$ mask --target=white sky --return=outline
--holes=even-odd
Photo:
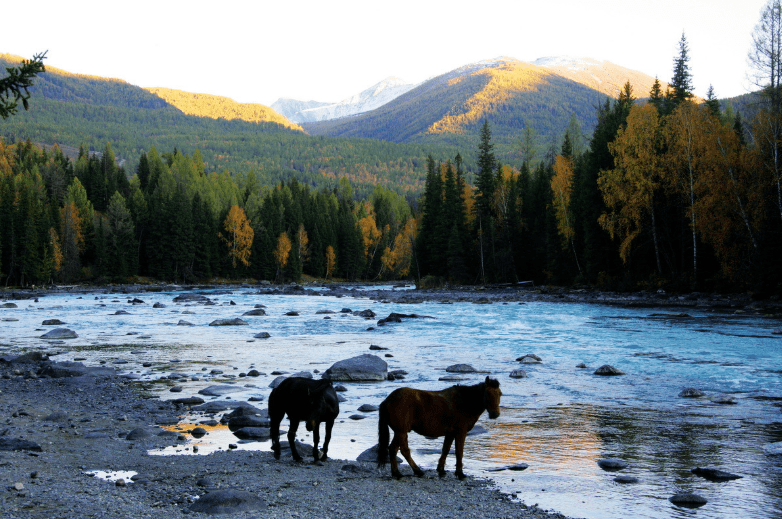
[[[690,66],[696,95],[704,96],[711,83],[718,97],[730,97],[753,90],[748,76],[747,54],[751,45],[751,33],[767,0],[545,0],[533,2],[521,0],[388,0],[382,3],[360,0],[149,1],[109,2],[102,0],[42,0],[14,8],[16,18],[5,17],[0,30],[0,52],[27,57],[48,49],[47,65],[72,72],[118,78],[143,87],[163,87],[229,97],[237,101],[269,105],[281,97],[303,100],[339,101],[394,75],[414,84],[473,62],[504,56],[530,62],[541,57],[564,55],[604,60],[669,81],[683,31],[690,46]]]

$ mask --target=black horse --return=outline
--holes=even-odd
[[[300,421],[304,421],[307,430],[313,432],[313,455],[315,462],[327,459],[327,453],[334,421],[339,413],[339,403],[337,395],[329,380],[313,380],[301,377],[289,377],[281,382],[270,394],[268,404],[271,427],[272,448],[276,459],[280,458],[279,426],[284,416],[288,415],[290,426],[287,434],[293,458],[297,461],[303,460],[295,447],[295,435]],[[325,438],[321,457],[318,450],[319,436],[319,427],[321,422],[325,422]]]

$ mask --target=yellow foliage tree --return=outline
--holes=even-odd
[[[284,232],[279,235],[276,248],[273,252],[274,259],[278,267],[278,277],[281,270],[285,268],[288,262],[290,252],[292,248],[292,244],[287,232]]]
[[[227,234],[217,233],[223,242],[227,245],[233,268],[236,268],[238,262],[245,266],[250,266],[249,258],[254,237],[254,232],[243,210],[238,206],[234,205],[231,208],[224,222],[224,228]]]
[[[297,231],[296,236],[297,250],[299,257],[300,261],[302,265],[308,261],[310,252],[309,247],[309,240],[308,235],[305,228],[303,224],[300,224]]]
[[[334,248],[329,244],[326,249],[326,278],[329,278],[333,272],[336,266],[336,254]]]
[[[553,196],[552,200],[555,211],[558,231],[562,239],[562,245],[565,250],[569,243],[573,252],[578,270],[581,272],[580,264],[576,252],[574,241],[575,233],[571,208],[571,203],[574,173],[572,158],[559,155],[556,157],[554,165],[554,175],[551,181],[551,187]]]
[[[405,277],[409,275],[413,259],[413,247],[417,232],[417,221],[411,217],[405,224],[401,231],[397,235],[394,241],[393,248],[386,247],[381,257],[381,262],[383,266],[383,270],[392,273],[397,277]]]
[[[364,257],[368,256],[370,249],[372,249],[372,254],[370,260],[374,257],[378,243],[379,244],[382,234],[377,228],[375,218],[373,214],[370,214],[358,220],[358,225],[361,233],[362,239]]]
[[[645,230],[649,229],[652,235],[658,272],[662,272],[654,205],[654,196],[660,185],[662,170],[662,157],[660,153],[661,132],[658,111],[652,103],[641,106],[633,105],[627,119],[627,126],[618,130],[616,140],[608,146],[614,158],[615,169],[599,172],[598,184],[609,212],[602,214],[599,219],[600,225],[607,230],[612,238],[620,237],[620,256],[625,263],[629,258],[633,241]]]

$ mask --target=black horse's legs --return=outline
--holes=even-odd
[[[401,436],[399,446],[402,454],[407,461],[416,476],[421,477],[425,474],[417,465],[412,458],[407,439],[407,433],[399,435]]]
[[[281,451],[279,439],[279,432],[280,424],[285,413],[279,415],[270,413],[270,434],[272,441],[272,447],[275,459],[280,459],[280,455]]]
[[[299,424],[299,420],[295,420],[289,416],[290,423],[289,430],[287,435],[293,458],[297,461],[301,461],[303,459],[298,452],[295,443],[295,437],[297,429]]]
[[[454,437],[453,435],[446,435],[444,441],[442,449],[441,456],[438,462],[437,469],[438,475],[441,477],[445,476],[446,472],[444,468],[447,456],[450,450]]]
[[[334,420],[327,420],[325,423],[325,438],[323,446],[321,460],[325,461],[327,458],[328,448],[331,437]]]
[[[455,474],[459,479],[463,479],[466,477],[463,471],[463,464],[462,459],[464,446],[466,437],[466,433],[459,433],[456,438],[456,469]]]
[[[319,441],[320,440],[319,435],[319,431],[320,423],[316,421],[312,431],[313,435],[313,452],[312,452],[315,462],[319,462],[320,458],[318,447]]]

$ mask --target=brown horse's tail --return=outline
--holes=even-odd
[[[382,468],[388,461],[388,454],[390,437],[389,430],[389,417],[387,401],[384,400],[379,407],[378,430],[377,465]]]

